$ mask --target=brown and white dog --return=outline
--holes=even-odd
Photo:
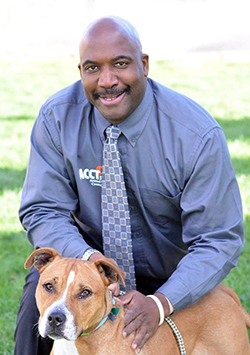
[[[108,260],[100,259],[93,263],[71,258],[63,258],[56,250],[49,248],[42,248],[33,252],[24,264],[26,269],[33,265],[40,271],[40,278],[36,293],[37,306],[40,312],[40,316],[38,329],[42,337],[49,337],[55,340],[51,354],[56,355],[127,355],[136,353],[131,347],[133,334],[124,339],[122,335],[124,314],[125,310],[118,302],[114,305],[112,296],[107,286],[123,278],[121,271]],[[196,304],[178,312],[171,317],[177,326],[184,340],[187,355],[250,355],[250,350],[247,329],[250,325],[250,316],[242,306],[238,297],[230,288],[220,285],[206,295]],[[146,343],[141,351],[142,355],[179,355],[180,353],[177,342],[168,324],[164,322],[158,329],[155,335]]]

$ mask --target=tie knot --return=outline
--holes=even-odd
[[[119,127],[112,125],[108,127],[107,127],[106,131],[106,135],[107,139],[112,139],[117,140],[119,136],[121,133],[121,131]]]

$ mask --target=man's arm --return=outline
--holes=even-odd
[[[215,128],[204,136],[193,162],[192,173],[187,182],[181,197],[183,240],[188,246],[188,253],[179,263],[176,270],[169,279],[158,291],[166,295],[173,304],[175,311],[194,303],[224,279],[233,267],[235,267],[243,247],[243,238],[244,232],[241,200],[238,186],[235,176],[224,135],[221,129]]]
[[[24,227],[27,231],[28,238],[34,248],[43,247],[52,247],[65,256],[72,257],[80,257],[88,247],[78,230],[71,215],[71,211],[75,211],[78,204],[78,197],[67,172],[61,146],[59,133],[53,118],[45,114],[41,111],[34,125],[31,137],[31,147],[30,158],[23,190],[20,209],[20,219]]]
[[[165,284],[157,290],[155,294],[163,304],[166,317],[170,314],[170,310],[164,295],[170,300],[176,311],[195,302],[223,280],[232,267],[236,265],[243,246],[243,221],[240,195],[229,155],[225,138],[221,129],[215,128],[204,137],[194,157],[191,176],[187,180],[186,185],[182,193],[181,203],[182,215],[183,240],[188,246],[188,253],[179,263],[176,270]],[[124,331],[127,335],[136,330],[136,336],[133,344],[134,348],[141,349],[145,343],[154,333],[157,329],[159,320],[159,312],[153,301],[136,291],[132,291],[122,297],[122,302],[128,305],[128,311],[125,317],[125,326]]]

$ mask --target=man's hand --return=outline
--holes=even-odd
[[[124,338],[133,332],[135,332],[135,338],[132,344],[132,348],[135,350],[136,348],[139,353],[145,343],[153,336],[156,331],[158,327],[160,317],[158,308],[156,304],[152,299],[145,296],[137,291],[130,291],[123,296],[119,297],[119,301],[124,305],[127,305],[127,311],[125,315],[124,322],[124,330],[123,334]],[[164,301],[164,296],[161,294],[156,294],[157,296],[160,295],[159,299],[162,301],[164,309],[166,313],[165,314],[169,314],[169,308],[166,300],[166,304]]]

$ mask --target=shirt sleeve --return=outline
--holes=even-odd
[[[162,287],[157,291],[166,295],[174,307],[175,311],[197,302],[200,298],[223,280],[232,268],[236,265],[243,246],[243,224],[241,198],[224,135],[220,128],[214,128],[202,138],[194,155],[190,168],[191,172],[183,190],[181,199],[182,219],[182,233],[183,241],[188,245],[188,252],[179,263],[176,270]]]
[[[63,255],[69,257],[81,257],[88,247],[75,224],[71,211],[76,211],[78,204],[78,198],[71,180],[69,178],[60,142],[59,127],[57,127],[51,111],[45,113],[41,110],[39,115],[34,125],[31,136],[31,148],[30,157],[23,189],[19,214],[22,225],[27,231],[28,239],[35,248],[46,247],[50,247],[54,248]]]

